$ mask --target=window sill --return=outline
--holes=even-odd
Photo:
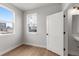
[[[37,34],[37,32],[26,32],[29,34]]]
[[[13,34],[0,34],[1,35],[15,35],[15,33],[11,33]]]

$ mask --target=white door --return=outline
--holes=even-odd
[[[64,55],[64,50],[63,52],[64,47],[64,43],[63,30],[63,25],[64,27],[63,22],[63,12],[61,12],[51,15],[47,16],[47,30],[48,34],[47,45],[47,49],[58,54],[59,55]]]

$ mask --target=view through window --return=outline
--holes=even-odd
[[[28,26],[28,32],[37,32],[37,14],[35,13],[31,14],[28,14],[27,17],[27,26],[28,24],[27,28]]]
[[[12,13],[9,9],[2,7],[0,7],[0,34],[6,34],[13,33],[14,25],[13,12]]]

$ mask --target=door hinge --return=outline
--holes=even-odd
[[[63,50],[65,51],[67,49],[64,48]]]
[[[63,17],[65,18],[66,17],[64,13]]]
[[[67,32],[63,32],[65,36],[66,33]]]

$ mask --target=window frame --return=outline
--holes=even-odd
[[[37,13],[28,13],[30,14],[26,14],[26,25],[27,33],[32,34],[36,34],[38,32],[38,28],[36,29],[37,31],[35,32],[29,32],[28,26],[28,22],[27,24],[28,20],[27,19],[28,15],[36,14],[36,19],[37,17]],[[37,20],[36,21],[37,23]],[[38,26],[38,25],[37,24],[37,26]]]
[[[15,34],[15,14],[14,10],[9,7],[2,4],[0,4],[0,8],[1,7],[8,10],[13,13],[13,32],[11,33],[6,34],[8,33],[3,34],[1,32],[0,35],[10,35]]]

